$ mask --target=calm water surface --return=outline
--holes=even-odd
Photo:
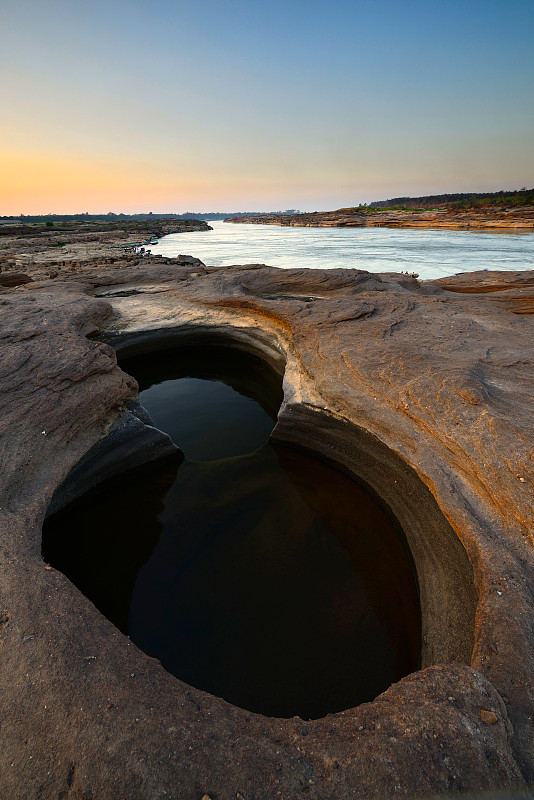
[[[43,531],[43,556],[72,580],[117,627],[179,679],[245,708],[272,716],[315,718],[371,700],[395,681],[419,667],[421,629],[419,599],[410,556],[398,527],[366,490],[335,469],[295,449],[270,445],[267,441],[281,398],[280,381],[259,360],[240,354],[196,351],[153,354],[121,364],[140,384],[140,398],[159,427],[166,429],[185,452],[185,460],[107,484],[48,520]]]
[[[161,239],[158,245],[151,248],[153,254],[172,256],[188,254],[198,257],[206,264],[216,266],[252,263],[262,263],[281,268],[354,268],[375,272],[417,272],[422,280],[479,270],[513,270],[534,269],[534,232],[501,233],[497,232],[426,230],[407,230],[376,228],[348,229],[322,228],[297,228],[209,221],[214,231],[172,234]]]

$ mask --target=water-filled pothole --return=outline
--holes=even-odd
[[[185,452],[185,461],[106,483],[48,519],[43,530],[43,557],[67,575],[102,612],[146,652],[160,659],[164,667],[182,680],[244,708],[271,716],[317,718],[367,701],[419,666],[421,621],[417,587],[410,555],[398,526],[368,491],[334,468],[294,448],[270,445],[267,441],[281,398],[280,380],[256,357],[221,349],[162,352],[139,357],[121,365],[140,382],[140,398],[157,426],[168,431]]]

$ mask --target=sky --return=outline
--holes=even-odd
[[[240,0],[192,2],[177,0],[0,0],[0,97],[0,214],[222,211],[287,209],[326,210],[393,197],[464,191],[493,191],[534,186],[534,0],[322,0],[272,0],[268,3]]]

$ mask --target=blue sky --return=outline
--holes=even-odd
[[[322,3],[293,1],[264,4],[234,0],[197,4],[156,0],[150,4],[137,1],[19,0],[0,12],[3,33],[1,53],[3,107],[0,135],[2,181],[0,213],[64,211],[158,211],[268,209],[294,207],[311,210],[336,207],[400,195],[509,188],[534,185],[534,2],[521,0],[507,2],[386,0]]]

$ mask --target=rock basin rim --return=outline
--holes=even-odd
[[[304,790],[309,797],[382,797],[490,789],[523,784],[534,779],[532,671],[532,421],[528,412],[532,395],[534,273],[481,273],[422,283],[409,275],[372,275],[354,270],[278,270],[260,265],[218,269],[193,261],[124,258],[99,266],[98,259],[62,269],[50,280],[39,263],[32,282],[1,290],[3,351],[1,364],[3,496],[0,631],[4,685],[0,782],[7,796],[143,798],[168,795],[179,798],[295,797]],[[108,474],[175,453],[169,439],[143,421],[135,382],[116,366],[116,355],[178,344],[216,341],[254,352],[284,374],[284,400],[272,438],[306,448],[368,483],[380,496],[404,529],[416,564],[423,611],[423,669],[400,681],[373,702],[314,722],[270,719],[249,713],[180,683],[118,633],[60,573],[47,569],[40,559],[40,527],[45,514]]]

